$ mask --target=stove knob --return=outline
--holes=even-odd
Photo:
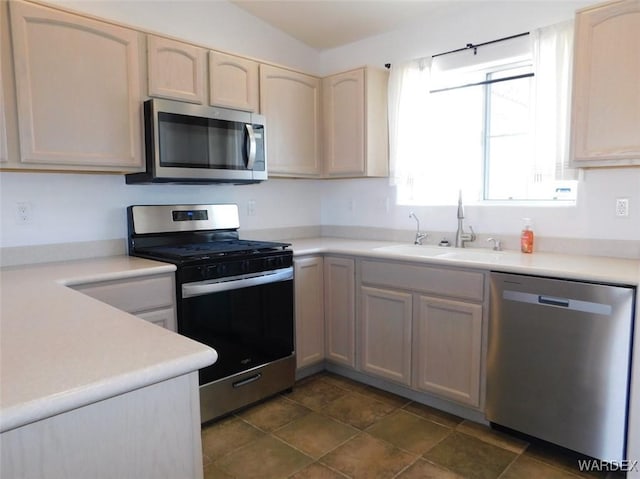
[[[207,278],[210,278],[215,277],[216,274],[218,269],[217,266],[218,265],[209,265],[206,269],[206,274]]]
[[[196,270],[198,275],[201,279],[205,279],[206,277],[206,268],[201,266],[197,266]]]
[[[217,268],[219,274],[222,275],[226,274],[227,270],[227,265],[225,264],[219,264]]]

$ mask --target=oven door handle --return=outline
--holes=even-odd
[[[264,272],[252,275],[243,275],[215,280],[216,281],[207,281],[195,283],[182,284],[182,297],[186,298],[227,291],[285,281],[293,279],[293,268],[289,267],[281,269]]]

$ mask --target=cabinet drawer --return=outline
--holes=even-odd
[[[175,291],[172,276],[157,276],[138,279],[121,281],[123,280],[112,281],[75,286],[74,289],[126,312],[133,313],[154,309],[173,307]]]
[[[407,290],[478,301],[482,301],[484,296],[484,274],[480,272],[445,269],[423,266],[372,261],[362,261],[362,282],[371,285],[387,286]]]
[[[139,313],[137,316],[147,321],[175,332],[177,331],[176,322],[175,312],[174,308],[164,308],[158,310],[143,312],[145,313]]]

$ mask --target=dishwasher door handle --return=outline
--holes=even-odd
[[[608,304],[580,300],[563,298],[519,291],[508,290],[504,290],[502,296],[504,300],[526,303],[547,307],[554,307],[565,308],[568,310],[605,315],[607,316],[612,314],[612,305]]]
[[[543,304],[555,306],[566,307],[570,307],[570,300],[561,298],[557,298],[546,296],[538,295],[538,303]]]

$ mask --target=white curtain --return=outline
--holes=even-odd
[[[416,157],[424,150],[424,140],[426,117],[429,111],[427,103],[429,95],[431,58],[426,58],[393,65],[390,74],[388,91],[389,119],[390,179],[392,185],[403,185],[411,188],[416,174],[416,166],[422,162]]]
[[[439,64],[432,68],[431,57],[398,64],[393,64],[390,75],[388,92],[390,159],[390,182],[397,187],[398,201],[404,204],[452,204],[461,188],[470,200],[481,199],[483,186],[482,145],[475,132],[483,128],[470,120],[477,115],[465,115],[464,107],[482,112],[482,103],[478,103],[475,98],[464,99],[463,106],[457,104],[449,106],[446,94],[428,94],[442,73]],[[530,36],[531,42],[528,48],[521,41],[513,48],[502,47],[503,61],[507,64],[526,61],[533,63],[534,76],[533,107],[531,112],[530,147],[534,157],[533,165],[529,154],[526,167],[535,169],[536,177],[553,182],[576,179],[575,170],[568,169],[569,146],[569,123],[573,34],[572,21],[535,30]],[[482,95],[482,90],[470,88],[458,92],[475,92]],[[477,65],[479,73],[485,71],[488,65]]]
[[[573,20],[563,23],[541,28],[532,32],[533,59],[535,76],[535,96],[534,131],[534,152],[536,165],[548,165],[555,170],[544,172],[558,180],[571,180],[577,177],[577,170],[568,168],[569,154],[571,89],[573,46]],[[555,168],[553,168],[554,162],[548,160],[555,157]]]

